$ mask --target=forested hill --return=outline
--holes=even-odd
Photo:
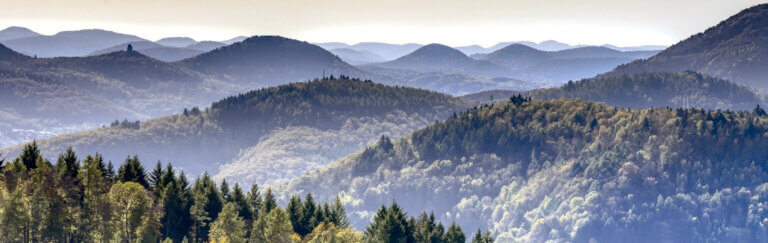
[[[696,242],[715,241],[759,242],[767,240],[768,200],[768,121],[764,110],[730,112],[695,109],[624,109],[591,102],[562,99],[549,101],[527,101],[515,99],[515,103],[477,108],[419,130],[400,140],[381,139],[374,145],[336,162],[321,170],[309,173],[283,186],[282,190],[293,192],[312,192],[320,198],[341,193],[348,203],[352,222],[359,227],[368,221],[380,202],[395,200],[406,210],[421,208],[432,210],[441,220],[456,220],[463,228],[490,227],[500,242],[542,242],[547,240],[581,242]]]
[[[291,178],[311,169],[318,169],[330,162],[366,146],[383,135],[398,137],[468,107],[468,103],[457,98],[426,90],[403,87],[395,87],[342,77],[337,79],[328,79],[284,85],[257,90],[224,99],[203,110],[196,108],[177,111],[181,114],[139,122],[117,122],[112,126],[89,131],[62,135],[37,141],[45,156],[52,156],[69,146],[86,153],[101,153],[107,160],[122,161],[127,155],[138,154],[145,165],[159,160],[172,162],[192,175],[208,171],[220,178],[247,183],[257,181],[262,185]],[[21,146],[3,149],[0,153],[11,155],[19,154]]]
[[[692,70],[746,84],[756,88],[768,88],[768,41],[768,4],[762,4],[744,10],[701,33],[692,36],[672,46],[658,54],[646,60],[640,60],[620,66],[604,76],[609,76],[648,71],[670,71],[677,72],[687,70]]]
[[[749,88],[728,81],[688,71],[680,73],[667,73],[663,72],[639,73],[603,78],[586,79],[575,82],[570,82],[561,87],[533,90],[526,94],[537,100],[544,100],[564,98],[577,99],[601,102],[614,106],[638,108],[661,107],[673,107],[716,109],[749,110],[762,103],[762,98]]]
[[[304,80],[324,75],[348,75],[359,78],[371,77],[371,75],[346,63],[333,54],[320,47],[309,43],[277,36],[254,36],[240,42],[219,48],[211,51],[179,62],[183,65],[195,70],[224,79],[247,84],[266,86],[281,84],[288,82]]]

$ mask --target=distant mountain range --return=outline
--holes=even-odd
[[[377,71],[369,67],[429,73],[458,74],[510,78],[522,80],[541,81],[548,83],[561,83],[565,81],[592,77],[598,74],[609,71],[618,65],[642,58],[648,58],[659,51],[630,51],[626,52],[618,51],[604,47],[584,47],[568,49],[553,52],[543,51],[521,44],[512,44],[489,54],[477,54],[470,57],[458,50],[444,45],[436,44],[431,44],[422,47],[411,53],[392,61],[362,65],[361,68],[371,71]]]
[[[331,53],[317,46],[304,42],[276,36],[256,36],[234,44],[219,48],[209,52],[181,61],[180,64],[192,69],[214,76],[218,78],[244,84],[250,84],[273,85],[304,80],[313,77],[348,75],[354,77],[368,78],[372,75],[353,66],[343,61]]]
[[[126,50],[128,45],[130,44],[134,50],[153,58],[166,62],[172,62],[196,56],[205,52],[205,51],[188,48],[178,47],[172,47],[159,44],[155,42],[147,41],[137,41],[133,42],[124,43],[111,47],[93,52],[89,54],[91,56],[105,54],[122,50]]]
[[[457,50],[447,46],[439,44],[430,44],[420,48],[409,54],[391,61],[381,63],[369,64],[372,66],[391,69],[407,70],[421,72],[435,72],[449,74],[465,74],[486,76],[493,77],[508,77],[508,71],[501,67],[489,62],[474,59]]]
[[[327,50],[329,51],[337,56],[346,62],[353,65],[360,65],[365,64],[382,62],[386,61],[384,58],[372,52],[364,50],[356,50],[349,48],[338,48],[334,49]]]
[[[325,43],[314,43],[328,50],[345,48],[359,51],[364,51],[373,53],[386,59],[382,61],[389,61],[403,56],[423,46],[424,45],[411,43],[409,44],[391,44],[385,43],[367,42],[351,45],[340,42],[329,42]],[[477,45],[459,46],[454,48],[469,56],[477,54],[488,54],[513,44],[521,44],[538,50],[551,52],[582,47],[587,47],[590,45],[571,45],[553,40],[549,40],[538,43],[529,41],[507,42],[502,42],[487,48]],[[614,45],[606,44],[600,46],[619,51],[659,51],[665,49],[667,46],[651,45],[620,47]],[[353,61],[341,58],[347,62],[354,63]]]
[[[757,88],[768,89],[768,46],[768,4],[762,4],[742,11],[701,33],[695,35],[672,46],[647,60],[639,60],[619,67],[603,76],[615,76],[624,74],[651,71],[670,71],[675,72],[691,70],[727,79]]]
[[[102,54],[117,50],[124,50],[127,44],[135,44],[135,48],[144,50],[144,54],[157,59],[169,62],[180,60],[227,45],[242,41],[246,37],[236,37],[232,39],[220,42],[210,41],[203,41],[199,42],[191,38],[185,37],[174,37],[164,38],[154,42],[132,35],[122,34],[98,29],[60,32],[51,36],[42,35],[23,27],[10,27],[0,31],[0,43],[16,51],[29,56],[48,57],[70,57]],[[158,44],[149,47],[148,43]]]
[[[0,30],[0,42],[9,40],[26,38],[31,37],[41,36],[40,34],[26,28],[20,27],[10,27],[3,30]]]

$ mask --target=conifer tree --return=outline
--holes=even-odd
[[[448,229],[443,236],[442,242],[449,243],[465,243],[466,241],[466,237],[460,226],[458,225],[454,222],[452,222]]]
[[[305,235],[302,235],[304,229],[302,224],[303,214],[303,206],[301,200],[298,196],[294,194],[290,198],[288,203],[286,206],[286,210],[289,215],[290,220],[294,231],[295,232],[303,237]]]
[[[33,140],[33,142],[25,145],[19,158],[28,171],[37,168],[37,163],[36,165],[37,160],[41,155],[40,151],[36,143],[37,142]]]
[[[135,182],[141,185],[146,188],[149,188],[149,186],[144,168],[136,155],[132,157],[128,157],[125,162],[121,166],[118,171],[117,180],[121,182]]]
[[[254,182],[252,185],[250,190],[247,195],[247,199],[249,207],[252,213],[252,218],[255,220],[259,218],[260,214],[260,210],[261,208],[263,203],[261,195],[258,184]]]
[[[318,223],[317,218],[317,213],[318,209],[313,196],[310,192],[305,197],[303,206],[301,211],[302,211],[299,225],[299,231],[295,232],[302,236],[304,236],[310,233],[316,227]]]
[[[278,206],[274,195],[272,192],[271,188],[267,188],[263,201],[263,205],[260,214],[267,214],[273,209]]]
[[[239,216],[243,218],[247,222],[253,220],[252,213],[249,207],[248,203],[247,198],[239,184],[235,183],[230,197],[232,202],[236,207]]]

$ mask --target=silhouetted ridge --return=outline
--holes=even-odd
[[[641,60],[617,67],[614,71],[604,74],[610,76],[647,71],[678,71],[691,70],[747,84],[757,88],[768,88],[768,36],[768,4],[762,4],[742,11],[719,24],[674,45],[647,60]]]
[[[26,56],[15,51],[9,48],[4,45],[0,44],[0,61],[17,61],[29,59],[30,57]]]
[[[324,71],[328,75],[349,75],[355,77],[363,76],[364,72],[346,63],[326,50],[306,42],[275,36],[254,36],[243,41],[219,48],[192,58],[180,61],[181,63],[195,70],[240,82],[267,84],[276,84],[308,79],[322,76]]]

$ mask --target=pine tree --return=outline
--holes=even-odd
[[[159,182],[160,178],[161,177],[163,173],[163,169],[160,161],[157,161],[156,165],[152,171],[149,174],[148,182],[151,187],[152,190],[157,192],[158,187],[159,187],[161,190],[164,185],[158,186]],[[155,196],[157,197],[160,195],[156,194]]]
[[[349,221],[347,217],[344,205],[341,201],[340,197],[336,196],[331,207],[328,221],[340,227],[344,228],[349,227]]]
[[[253,219],[251,211],[248,204],[247,198],[238,183],[235,183],[230,197],[232,202],[236,207],[239,216],[243,218],[245,222],[249,222]]]
[[[194,220],[194,236],[200,241],[208,241],[208,235],[210,227],[210,223],[216,220],[220,211],[222,210],[223,204],[220,194],[214,182],[206,172],[201,179],[196,180],[193,192],[194,204],[190,210]]]
[[[274,195],[272,192],[271,188],[267,188],[267,190],[265,194],[262,208],[260,214],[267,214],[273,209],[277,207],[277,203]]]
[[[318,209],[313,196],[310,192],[305,197],[300,220],[299,227],[298,227],[300,231],[296,231],[299,235],[304,236],[310,233],[317,226],[318,222],[316,217]]]
[[[389,208],[382,206],[374,217],[374,221],[366,228],[364,237],[369,241],[380,242],[408,242],[412,238],[408,223],[407,217],[397,204],[393,202]]]
[[[247,195],[247,199],[249,207],[252,213],[252,218],[255,220],[259,218],[260,214],[260,210],[261,208],[263,203],[261,195],[258,184],[254,182],[252,185],[250,190]]]
[[[36,164],[37,160],[41,155],[40,151],[36,143],[37,142],[33,140],[33,142],[25,145],[19,158],[23,163],[27,170],[31,170],[36,168],[37,166]]]
[[[228,203],[226,202],[231,202],[231,198],[229,186],[225,179],[223,179],[220,185],[220,191],[223,202]]]
[[[304,232],[302,223],[303,215],[303,206],[301,200],[298,196],[294,194],[290,198],[288,203],[286,206],[286,210],[289,215],[290,220],[294,231],[295,232],[303,237],[302,233]]]
[[[486,231],[484,234],[480,229],[478,229],[471,241],[473,243],[492,243],[494,242],[494,238],[491,235],[490,231]]]
[[[64,214],[63,225],[67,241],[81,241],[85,236],[81,228],[82,222],[87,215],[84,215],[83,208],[83,189],[79,178],[78,177],[80,166],[78,158],[70,146],[65,153],[59,155],[56,166],[57,173],[60,180],[60,188],[67,192],[62,199]]]
[[[117,180],[121,182],[135,182],[141,185],[146,188],[150,188],[146,178],[146,174],[144,168],[136,155],[132,157],[128,157],[125,162],[121,166],[118,171]]]
[[[443,236],[442,242],[449,243],[465,243],[466,241],[466,237],[460,226],[458,225],[454,222],[452,222],[445,234]]]

